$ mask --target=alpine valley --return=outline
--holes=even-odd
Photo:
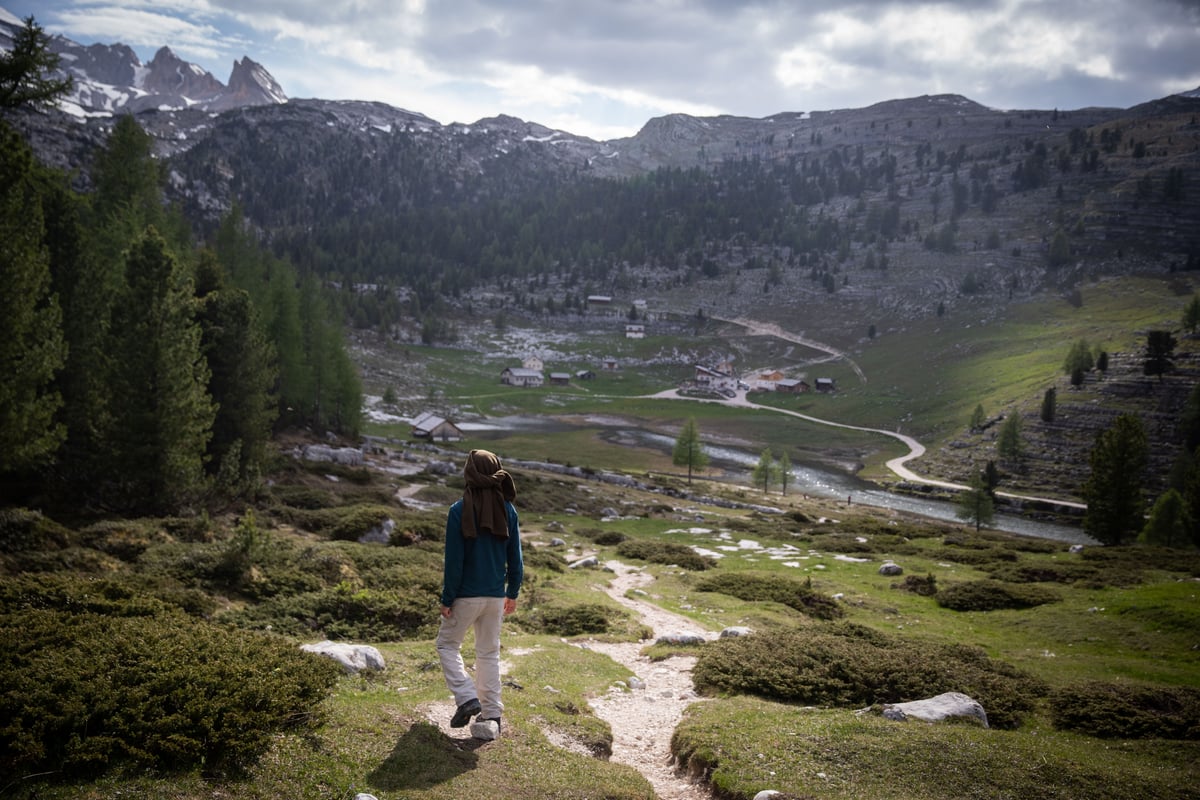
[[[265,68],[247,57],[235,63],[227,84],[162,47],[147,65],[123,44],[84,46],[58,36],[51,43],[76,87],[55,111],[22,113],[15,122],[43,162],[72,171],[77,189],[89,190],[91,160],[121,114],[130,114],[153,139],[167,177],[167,193],[203,240],[235,209],[274,253],[344,289],[347,319],[360,343],[448,344],[457,341],[478,311],[544,332],[587,329],[610,336],[637,315],[657,334],[688,333],[699,320],[754,320],[825,343],[844,357],[823,368],[839,379],[841,406],[820,410],[848,422],[909,430],[934,446],[914,467],[953,481],[994,453],[994,436],[966,430],[971,409],[986,400],[988,415],[1025,414],[1027,459],[1015,484],[1076,500],[1094,435],[1125,409],[1143,414],[1153,448],[1148,484],[1161,490],[1180,451],[1179,417],[1200,369],[1190,338],[1181,335],[1173,372],[1153,381],[1142,370],[1147,328],[1178,329],[1200,265],[1200,91],[1152,99],[1131,108],[994,109],[955,94],[894,99],[864,108],[783,111],[767,118],[668,116],[650,119],[634,137],[600,142],[508,116],[447,123],[382,103],[289,98]],[[673,358],[683,365],[730,358],[743,378],[768,367],[815,378],[815,360],[790,348],[757,349],[733,326],[724,329],[725,347],[641,352],[641,360]],[[1070,386],[1059,365],[1077,331],[1112,358],[1110,369]],[[1006,382],[1002,365],[1036,352],[1047,367],[1040,379]],[[1060,389],[1055,422],[1035,419],[1046,387]],[[0,48],[17,23],[0,17]],[[619,313],[588,306],[603,295]],[[387,388],[367,371],[368,391]],[[1025,344],[1013,335],[1037,325]]]

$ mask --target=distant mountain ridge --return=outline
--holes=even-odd
[[[180,58],[168,47],[161,47],[148,64],[144,64],[133,49],[121,43],[82,45],[62,36],[51,36],[50,49],[61,58],[61,71],[75,81],[72,92],[59,103],[63,111],[81,118],[108,116],[121,112],[170,111],[191,109],[218,112],[244,107],[287,103],[288,98],[278,83],[264,67],[247,57],[235,62],[227,85],[202,68]],[[20,25],[11,14],[0,8],[0,50],[10,50],[13,33]]]
[[[1116,255],[1128,249],[1193,266],[1200,252],[1200,149],[1194,144],[1200,89],[1147,101],[1131,108],[1008,110],[990,108],[957,93],[886,100],[864,108],[782,112],[768,117],[665,115],[651,119],[633,136],[601,142],[506,115],[444,124],[419,113],[377,102],[288,98],[267,70],[247,57],[235,62],[228,85],[164,47],[145,65],[126,44],[81,45],[59,36],[52,43],[78,87],[59,112],[22,114],[16,122],[45,163],[74,171],[78,188],[86,189],[92,153],[105,142],[115,113],[131,111],[156,143],[156,153],[170,164],[170,192],[201,227],[208,227],[238,202],[269,239],[290,226],[308,230],[362,225],[366,214],[390,220],[431,205],[459,210],[506,198],[536,197],[551,187],[591,179],[636,179],[664,169],[715,173],[733,166],[771,190],[773,202],[819,213],[851,231],[865,226],[871,211],[905,215],[907,229],[888,233],[920,246],[929,233],[952,222],[950,233],[975,246],[997,233],[1009,252],[1041,253],[1056,229],[1070,227],[1075,255]],[[843,250],[880,249],[875,232],[842,233]],[[0,49],[21,22],[0,7]],[[1003,272],[1008,256],[985,260],[981,270]],[[987,190],[989,212],[976,213]],[[1024,286],[1038,285],[1042,279],[1027,275]]]

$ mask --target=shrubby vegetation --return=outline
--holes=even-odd
[[[116,583],[59,578],[48,581],[24,579],[6,582],[0,597],[0,668],[7,689],[0,697],[0,754],[0,783],[31,773],[49,771],[62,778],[90,777],[111,769],[187,769],[201,767],[210,772],[234,772],[251,764],[269,745],[276,732],[322,722],[321,704],[337,679],[339,668],[331,661],[299,652],[291,641],[276,636],[238,632],[195,618],[140,590]]]
[[[1088,682],[1062,688],[1052,693],[1049,699],[1052,719],[1056,728],[1108,739],[1136,739],[1140,738],[1200,740],[1200,689],[1193,687],[1170,687],[1123,683]]]
[[[752,602],[778,602],[814,618],[828,620],[842,618],[845,613],[837,601],[812,589],[810,580],[803,582],[776,575],[739,572],[706,576],[695,584],[696,591],[718,592]]]
[[[618,531],[609,531],[593,528],[584,528],[575,532],[581,536],[597,545],[604,547],[618,545],[629,537]]]
[[[1062,597],[1053,591],[1044,587],[1021,584],[1012,584],[989,580],[982,580],[950,584],[939,589],[936,596],[937,602],[942,607],[958,611],[988,611],[1006,609],[1022,609],[1059,601]]]
[[[850,623],[831,623],[799,630],[777,630],[711,643],[701,651],[693,673],[697,688],[713,692],[748,694],[783,702],[847,708],[915,700],[950,691],[965,692],[983,704],[992,727],[1015,728],[1047,689],[1039,680],[1008,665],[988,658],[980,649],[963,646],[906,640]]]
[[[624,617],[623,613],[608,606],[585,603],[562,607],[551,605],[542,606],[521,615],[520,622],[522,627],[533,632],[546,633],[561,636],[573,636],[604,633],[609,630],[610,618],[615,615]]]
[[[630,539],[617,545],[616,551],[619,556],[661,564],[674,565],[686,570],[703,571],[716,566],[715,559],[697,553],[689,547],[673,543]]]

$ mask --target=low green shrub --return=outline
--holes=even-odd
[[[95,614],[119,617],[147,617],[165,613],[172,607],[172,603],[157,596],[145,586],[131,579],[82,577],[63,573],[55,574],[21,575],[0,583],[0,615],[22,614],[33,611],[78,614]]]
[[[813,536],[813,547],[819,550],[832,553],[855,554],[865,554],[879,552],[875,543],[865,537],[849,532],[840,532],[822,534]]]
[[[936,581],[936,577],[931,573],[925,576],[907,575],[902,582],[893,584],[892,587],[921,596],[932,596],[936,595],[938,591]]]
[[[699,591],[716,592],[732,596],[745,601],[768,601],[781,603],[812,617],[827,620],[840,618],[845,615],[844,609],[832,598],[812,590],[811,581],[803,582],[775,574],[759,574],[743,572],[709,575],[697,582],[694,588]]]
[[[1134,545],[1130,546],[1087,547],[1079,554],[1082,561],[1120,565],[1132,570],[1153,569],[1185,574],[1194,577],[1200,577],[1200,551],[1151,546]]]
[[[523,560],[526,568],[532,567],[545,569],[555,572],[563,572],[566,567],[566,562],[562,557],[546,548],[542,547],[523,549]]]
[[[607,531],[595,528],[584,528],[577,531],[578,535],[590,541],[599,546],[615,546],[628,539],[626,535],[618,531]]]
[[[72,542],[72,534],[70,530],[39,512],[22,508],[0,509],[0,553],[12,553],[65,548]]]
[[[673,543],[631,539],[620,543],[616,549],[618,555],[625,558],[630,558],[667,565],[675,565],[687,570],[702,571],[716,566],[715,560],[697,553],[689,547]]]
[[[988,658],[981,649],[958,645],[911,641],[848,623],[837,623],[801,630],[778,630],[711,642],[700,651],[692,676],[697,687],[703,691],[754,695],[776,701],[856,709],[873,704],[912,701],[951,691],[965,692],[981,703],[993,728],[1016,728],[1046,688],[1039,680],[1006,664]]]
[[[387,519],[395,519],[399,512],[396,508],[371,504],[361,504],[342,507],[310,510],[302,509],[276,509],[276,513],[286,521],[303,529],[335,540],[354,541],[373,529],[378,527]]]
[[[926,557],[939,561],[947,561],[965,565],[983,568],[993,564],[1004,563],[1012,563],[1020,560],[1020,555],[1016,551],[1005,549],[981,549],[950,547],[944,547],[925,553]]]
[[[300,638],[323,638],[382,642],[432,638],[436,633],[438,621],[437,610],[441,573],[432,573],[425,585],[402,588],[366,588],[348,583],[308,593],[275,597],[257,605],[229,613],[221,618],[240,628],[254,630],[271,630],[284,635]]]
[[[135,562],[148,548],[157,543],[161,543],[170,537],[156,525],[148,521],[140,520],[112,519],[93,523],[80,530],[79,537],[83,544],[127,562]]]
[[[327,461],[301,461],[300,463],[303,469],[311,474],[324,477],[329,476],[335,477],[340,481],[344,481],[361,486],[372,484],[373,478],[371,470],[366,467],[359,467]]]
[[[610,616],[622,614],[611,607],[597,604],[578,604],[564,607],[543,606],[522,615],[521,626],[531,632],[544,633],[560,636],[573,636],[604,633],[609,629]]]
[[[276,732],[321,721],[319,708],[340,674],[334,662],[299,652],[296,646],[277,637],[227,630],[173,611],[117,616],[76,609],[28,608],[0,615],[0,732],[0,786],[32,773],[49,772],[68,779],[93,777],[110,769],[171,770],[202,767],[211,772],[236,772],[265,752]]]
[[[337,505],[337,500],[333,493],[325,489],[317,488],[301,485],[281,484],[271,488],[270,497],[277,502],[289,507],[310,510],[325,508]]]
[[[359,505],[339,510],[333,523],[326,532],[334,540],[355,541],[370,531],[380,527],[385,521],[394,517],[396,510],[388,507],[368,505],[366,506]]]
[[[1200,688],[1155,686],[1101,682],[1090,682],[1059,689],[1050,695],[1049,702],[1054,727],[1100,738],[1142,739],[1146,738],[1200,740]]]
[[[1101,589],[1111,587],[1127,588],[1144,583],[1145,577],[1142,571],[1128,568],[1121,564],[1084,563],[1085,562],[1048,562],[1013,564],[993,564],[985,569],[993,579],[1014,583],[1033,583],[1038,582],[1080,586],[1089,589]]]
[[[987,611],[1007,609],[1023,609],[1060,601],[1061,597],[1055,592],[1046,588],[1032,585],[1010,584],[992,580],[981,580],[951,584],[938,590],[936,597],[938,604],[945,608],[958,611]]]

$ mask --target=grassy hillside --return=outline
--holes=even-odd
[[[582,645],[592,639],[635,642],[646,633],[632,613],[597,589],[612,576],[600,569],[567,569],[566,563],[588,554],[641,566],[655,579],[640,598],[695,620],[711,631],[742,624],[757,632],[739,643],[754,665],[738,674],[783,677],[805,641],[872,641],[881,658],[912,658],[887,672],[933,694],[950,689],[987,692],[998,727],[890,722],[860,708],[916,697],[887,696],[888,688],[849,704],[700,686],[711,699],[693,706],[674,737],[676,759],[727,797],[746,800],[765,787],[812,798],[925,798],[1188,797],[1199,778],[1200,674],[1194,587],[1200,574],[1196,553],[1110,547],[1070,554],[1063,544],[984,533],[790,495],[784,499],[714,482],[697,488],[736,503],[768,501],[788,512],[776,515],[676,501],[664,494],[613,488],[597,482],[521,470],[516,481],[529,572],[519,611],[507,622],[505,736],[490,745],[453,739],[434,724],[447,696],[432,648],[443,507],[461,492],[461,479],[420,469],[427,462],[458,461],[457,453],[406,449],[377,454],[364,470],[281,459],[256,507],[257,533],[251,542],[236,517],[217,516],[191,524],[158,519],[48,527],[33,515],[5,515],[0,566],[7,581],[114,582],[164,602],[184,599],[202,624],[273,632],[291,645],[328,638],[376,644],[388,662],[385,673],[339,677],[314,726],[277,732],[243,772],[130,768],[120,759],[92,780],[9,773],[6,794],[26,798],[172,797],[347,798],[368,791],[381,799],[440,800],[475,794],[513,798],[652,798],[650,784],[632,769],[585,753],[606,751],[612,732],[587,705],[630,672]],[[1111,711],[1141,686],[1185,704],[1136,709],[1159,734],[1100,737],[1062,724],[1065,709]],[[949,595],[982,581],[1041,601],[1025,608],[952,610]],[[845,690],[858,672],[877,668],[864,653],[836,666],[838,678],[807,676],[810,691]],[[394,547],[343,540],[379,513],[397,522]],[[841,619],[819,619],[777,590],[796,585],[822,599]],[[0,612],[5,643],[15,649],[28,607],[9,598]],[[685,649],[711,671],[739,651],[719,641]],[[715,559],[706,571],[671,564],[671,547],[695,548]],[[962,672],[929,673],[942,658],[961,659]],[[902,565],[903,578],[879,575],[884,559]],[[680,649],[643,642],[658,659]],[[1159,738],[1179,719],[1188,733]],[[600,518],[605,507],[621,508],[620,519]],[[214,558],[229,569],[208,570]]]
[[[1006,466],[1006,489],[1077,499],[1091,445],[1116,412],[1132,411],[1147,418],[1153,450],[1162,454],[1148,483],[1158,488],[1179,442],[1171,422],[1200,374],[1195,367],[1196,342],[1179,333],[1180,319],[1197,286],[1191,275],[1110,278],[1079,287],[1077,292],[994,306],[981,300],[966,301],[944,316],[880,326],[876,338],[847,342],[832,338],[862,370],[865,381],[845,362],[769,336],[753,336],[740,326],[718,323],[659,325],[660,333],[639,341],[623,338],[623,321],[599,318],[527,320],[522,326],[463,333],[456,347],[383,346],[363,341],[368,392],[379,394],[390,388],[403,399],[396,411],[409,415],[433,408],[457,420],[524,415],[558,419],[573,428],[572,433],[515,431],[480,438],[515,456],[561,460],[601,468],[660,469],[664,454],[608,444],[590,416],[614,417],[673,438],[684,418],[696,416],[704,434],[754,455],[769,446],[777,456],[786,450],[793,462],[822,461],[862,468],[863,477],[888,481],[882,462],[902,452],[891,439],[807,423],[785,416],[642,398],[690,379],[693,365],[731,357],[740,375],[777,368],[791,377],[832,377],[839,387],[835,395],[754,394],[755,402],[838,422],[907,433],[925,443],[929,453],[911,466],[936,478],[962,482],[995,455],[995,432],[971,434],[968,423],[977,404],[991,419],[1019,412],[1024,419],[1029,458]],[[542,354],[548,371],[596,370],[596,379],[566,386],[519,389],[499,385],[499,372],[530,354]],[[1140,376],[1147,329],[1175,329],[1179,370],[1159,384]],[[1106,376],[1095,373],[1077,390],[1061,368],[1071,344],[1081,339],[1109,353],[1113,368]],[[802,323],[763,308],[764,320],[822,341],[820,306]],[[1038,416],[1043,394],[1050,386],[1057,390],[1060,426],[1041,427]],[[376,434],[407,436],[403,423],[371,427]],[[622,368],[612,373],[597,369],[603,357],[615,357]],[[566,447],[554,446],[559,435],[570,437]]]

